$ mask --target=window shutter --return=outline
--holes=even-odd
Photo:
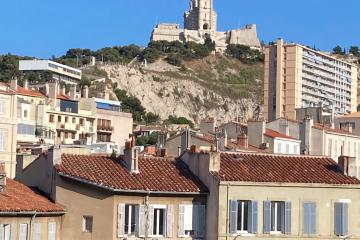
[[[342,206],[342,224],[343,222],[342,226],[343,226],[342,232],[342,236],[347,236],[348,234],[348,205],[347,203],[343,203]]]
[[[167,205],[167,209],[166,214],[167,212],[166,221],[166,236],[167,238],[171,238],[172,236],[173,220],[173,206],[171,205]]]
[[[0,240],[4,240],[4,225],[2,224],[0,224]]]
[[[139,230],[140,226],[140,218],[139,220],[140,216],[140,212],[139,214],[140,209],[139,205],[135,205],[135,232],[136,236],[139,236],[140,228]]]
[[[138,231],[139,237],[143,237],[143,239],[146,235],[146,226],[148,225],[146,216],[145,211],[145,207],[144,205],[140,205],[139,208],[139,224]]]
[[[10,227],[10,240],[15,240],[15,236],[16,232],[15,234],[15,228],[13,224],[11,224]]]
[[[148,222],[148,228],[146,232],[147,234],[147,236],[149,236],[153,235],[154,219],[154,208],[153,206],[149,206],[149,210],[148,215],[149,213]]]
[[[183,205],[179,205],[179,215],[178,232],[178,237],[183,237],[185,234],[184,224],[185,220],[185,206]]]
[[[41,223],[33,223],[32,229],[33,228],[32,234],[33,238],[32,240],[41,240]]]
[[[237,232],[237,224],[238,206],[238,201],[236,200],[231,200],[230,203],[230,214],[229,212],[230,218],[230,233],[233,234]]]
[[[306,234],[316,234],[316,204],[314,203],[308,202],[303,204],[303,233]]]
[[[291,202],[285,202],[285,234],[290,235],[291,235]]]
[[[20,224],[19,227],[19,240],[27,240],[27,236],[28,226],[27,224]]]
[[[316,211],[317,213],[316,208],[316,203],[312,203],[310,208],[310,215],[311,219],[310,230],[311,234],[316,234],[317,219],[316,215],[317,217]]]
[[[48,240],[56,240],[56,222],[49,222],[48,225]]]
[[[118,237],[122,237],[124,236],[125,220],[125,204],[118,204],[117,225],[117,235]]]
[[[248,222],[249,222],[250,231],[249,232],[254,234],[258,233],[258,202],[256,201],[251,201],[250,204],[249,208],[250,210],[249,215],[248,215],[250,219]]]
[[[335,231],[335,235],[340,236],[344,235],[343,234],[342,227],[342,203],[335,203],[334,209],[335,213],[334,215]]]
[[[265,234],[269,234],[271,230],[271,202],[269,201],[264,201],[264,208],[263,212],[264,216],[264,230],[263,230]]]
[[[198,237],[201,238],[205,238],[206,224],[206,206],[204,205],[199,205],[198,209],[199,215],[198,213],[199,219],[199,232]]]

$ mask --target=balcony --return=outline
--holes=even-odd
[[[98,125],[97,127],[97,131],[100,132],[112,132],[114,128],[112,127],[114,126],[108,126]]]

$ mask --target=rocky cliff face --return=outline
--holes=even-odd
[[[251,66],[247,66],[240,63],[236,60],[217,56],[212,56],[205,59],[190,62],[186,62],[184,66],[180,68],[172,66],[161,60],[145,67],[132,67],[115,65],[101,66],[101,69],[105,70],[112,81],[118,83],[118,87],[127,91],[130,95],[135,96],[140,99],[147,111],[158,114],[162,119],[166,119],[169,115],[182,116],[192,120],[197,123],[202,119],[208,117],[214,117],[221,122],[232,120],[239,117],[245,120],[252,117],[257,112],[262,100],[261,92],[262,86],[262,64],[258,64]]]

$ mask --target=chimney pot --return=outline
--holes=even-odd
[[[12,90],[16,92],[17,90],[18,83],[18,79],[16,77],[14,78],[10,81],[10,86],[11,90]]]

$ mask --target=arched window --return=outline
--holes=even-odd
[[[209,28],[209,26],[206,22],[203,26],[203,30],[208,30]]]

